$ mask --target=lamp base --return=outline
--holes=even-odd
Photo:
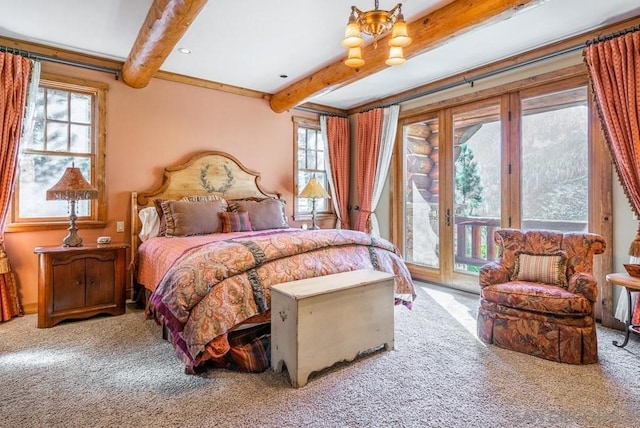
[[[312,198],[312,224],[310,228],[308,229],[312,230],[316,230],[320,229],[320,227],[316,225],[316,198]]]
[[[82,239],[79,235],[78,237],[76,223],[77,218],[75,210],[75,200],[70,200],[70,226],[67,230],[70,232],[63,240],[63,247],[77,247],[82,246]]]
[[[69,228],[70,233],[64,238],[62,243],[64,247],[77,247],[82,246],[83,240],[77,233],[77,229],[73,229]]]

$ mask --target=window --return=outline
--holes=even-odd
[[[295,167],[295,194],[298,195],[302,190],[311,177],[315,176],[322,185],[324,189],[328,191],[328,187],[327,176],[325,166],[325,157],[324,144],[321,133],[319,121],[303,118],[293,117],[294,127]],[[310,218],[313,204],[312,200],[307,198],[296,198],[294,208],[294,219],[298,220]],[[331,206],[328,199],[315,199],[316,211],[319,215],[331,213]]]
[[[415,278],[441,283],[477,293],[477,274],[481,266],[498,256],[493,236],[495,229],[502,227],[560,230],[566,232],[591,231],[610,237],[610,222],[597,220],[606,218],[609,178],[611,174],[606,161],[604,141],[597,129],[596,116],[592,113],[586,76],[582,75],[554,82],[526,82],[502,93],[490,92],[473,94],[421,110],[402,118],[403,142],[396,149],[397,175],[396,194],[403,196],[392,201],[400,219],[395,227],[409,268]]]
[[[78,223],[102,225],[105,219],[104,186],[104,148],[105,144],[104,117],[107,85],[57,76],[43,74],[37,95],[32,134],[21,141],[17,179],[14,191],[11,223],[8,231],[42,227],[49,228],[57,223],[67,228],[69,212],[68,202],[46,200],[46,191],[58,181],[67,167],[74,165],[82,171],[84,176],[99,192],[99,199],[90,201],[78,201],[76,205]]]

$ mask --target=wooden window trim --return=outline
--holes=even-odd
[[[299,213],[297,207],[297,201],[298,195],[302,189],[300,187],[301,185],[298,181],[298,136],[298,130],[300,126],[321,131],[321,126],[319,120],[295,116],[291,118],[294,125],[293,130],[294,152],[294,188],[293,221],[310,221],[312,217],[311,213]],[[333,210],[333,205],[329,202],[327,205],[329,211],[316,212],[316,220],[323,220],[328,219],[335,220],[336,216]]]
[[[84,228],[104,228],[107,224],[106,173],[106,97],[109,87],[106,83],[77,78],[49,73],[42,73],[39,81],[50,87],[57,88],[68,91],[86,92],[93,93],[95,97],[94,113],[92,119],[93,125],[95,136],[95,148],[91,167],[94,175],[93,179],[98,192],[98,198],[92,201],[92,210],[96,214],[90,218],[84,217],[79,217],[76,223]],[[69,225],[68,218],[43,219],[39,221],[29,222],[15,222],[17,207],[12,197],[10,216],[5,232],[18,232],[67,229]]]
[[[584,64],[580,64],[515,81],[477,92],[454,97],[401,112],[398,129],[403,129],[405,125],[436,115],[440,115],[441,125],[444,129],[450,128],[444,117],[446,109],[456,110],[458,106],[465,105],[480,104],[485,101],[500,96],[504,115],[510,112],[512,118],[519,117],[521,109],[520,103],[521,99],[567,89],[585,84],[588,92],[589,124],[589,157],[590,167],[594,173],[589,175],[589,187],[591,194],[600,196],[595,198],[590,198],[588,220],[589,230],[603,236],[606,242],[612,242],[613,237],[611,207],[612,174],[613,170],[598,119],[591,87]],[[609,310],[604,309],[613,307],[613,293],[604,280],[604,273],[612,270],[611,254],[608,249],[606,254],[594,259],[594,273],[601,287],[601,295],[596,305],[596,315],[602,318],[603,326],[611,326],[615,324],[615,320]],[[398,132],[395,156],[392,194],[402,194],[404,182],[403,153],[404,149],[402,133]],[[415,278],[447,283],[442,278],[433,276],[432,270],[412,264],[409,268]],[[512,161],[513,169],[505,181],[503,191],[514,194],[510,187],[519,187],[519,164]],[[404,251],[404,225],[400,220],[394,223],[393,233],[394,243]],[[519,144],[511,142],[509,152],[502,152],[509,158],[502,163],[503,173],[509,159],[520,159]],[[404,210],[402,198],[392,198],[391,205],[396,218],[402,218]],[[512,217],[512,224],[519,224],[520,200],[517,205],[505,208]],[[505,132],[510,132],[507,138],[512,141],[519,140],[520,126],[511,125]],[[454,281],[444,285],[456,287]],[[509,216],[503,212],[503,219]]]

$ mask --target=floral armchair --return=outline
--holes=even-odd
[[[563,233],[558,231],[503,229],[495,231],[494,240],[500,251],[498,259],[482,266],[479,276],[481,296],[477,322],[478,337],[484,342],[494,344],[500,347],[563,363],[586,364],[597,362],[597,338],[593,312],[598,293],[597,283],[593,276],[593,256],[604,252],[606,246],[603,237],[590,233]]]

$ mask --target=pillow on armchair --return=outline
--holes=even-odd
[[[529,281],[550,284],[560,286],[566,288],[568,285],[566,274],[567,262],[567,254],[563,251],[546,254],[531,254],[523,252],[516,252],[514,270],[511,276],[511,281]]]

